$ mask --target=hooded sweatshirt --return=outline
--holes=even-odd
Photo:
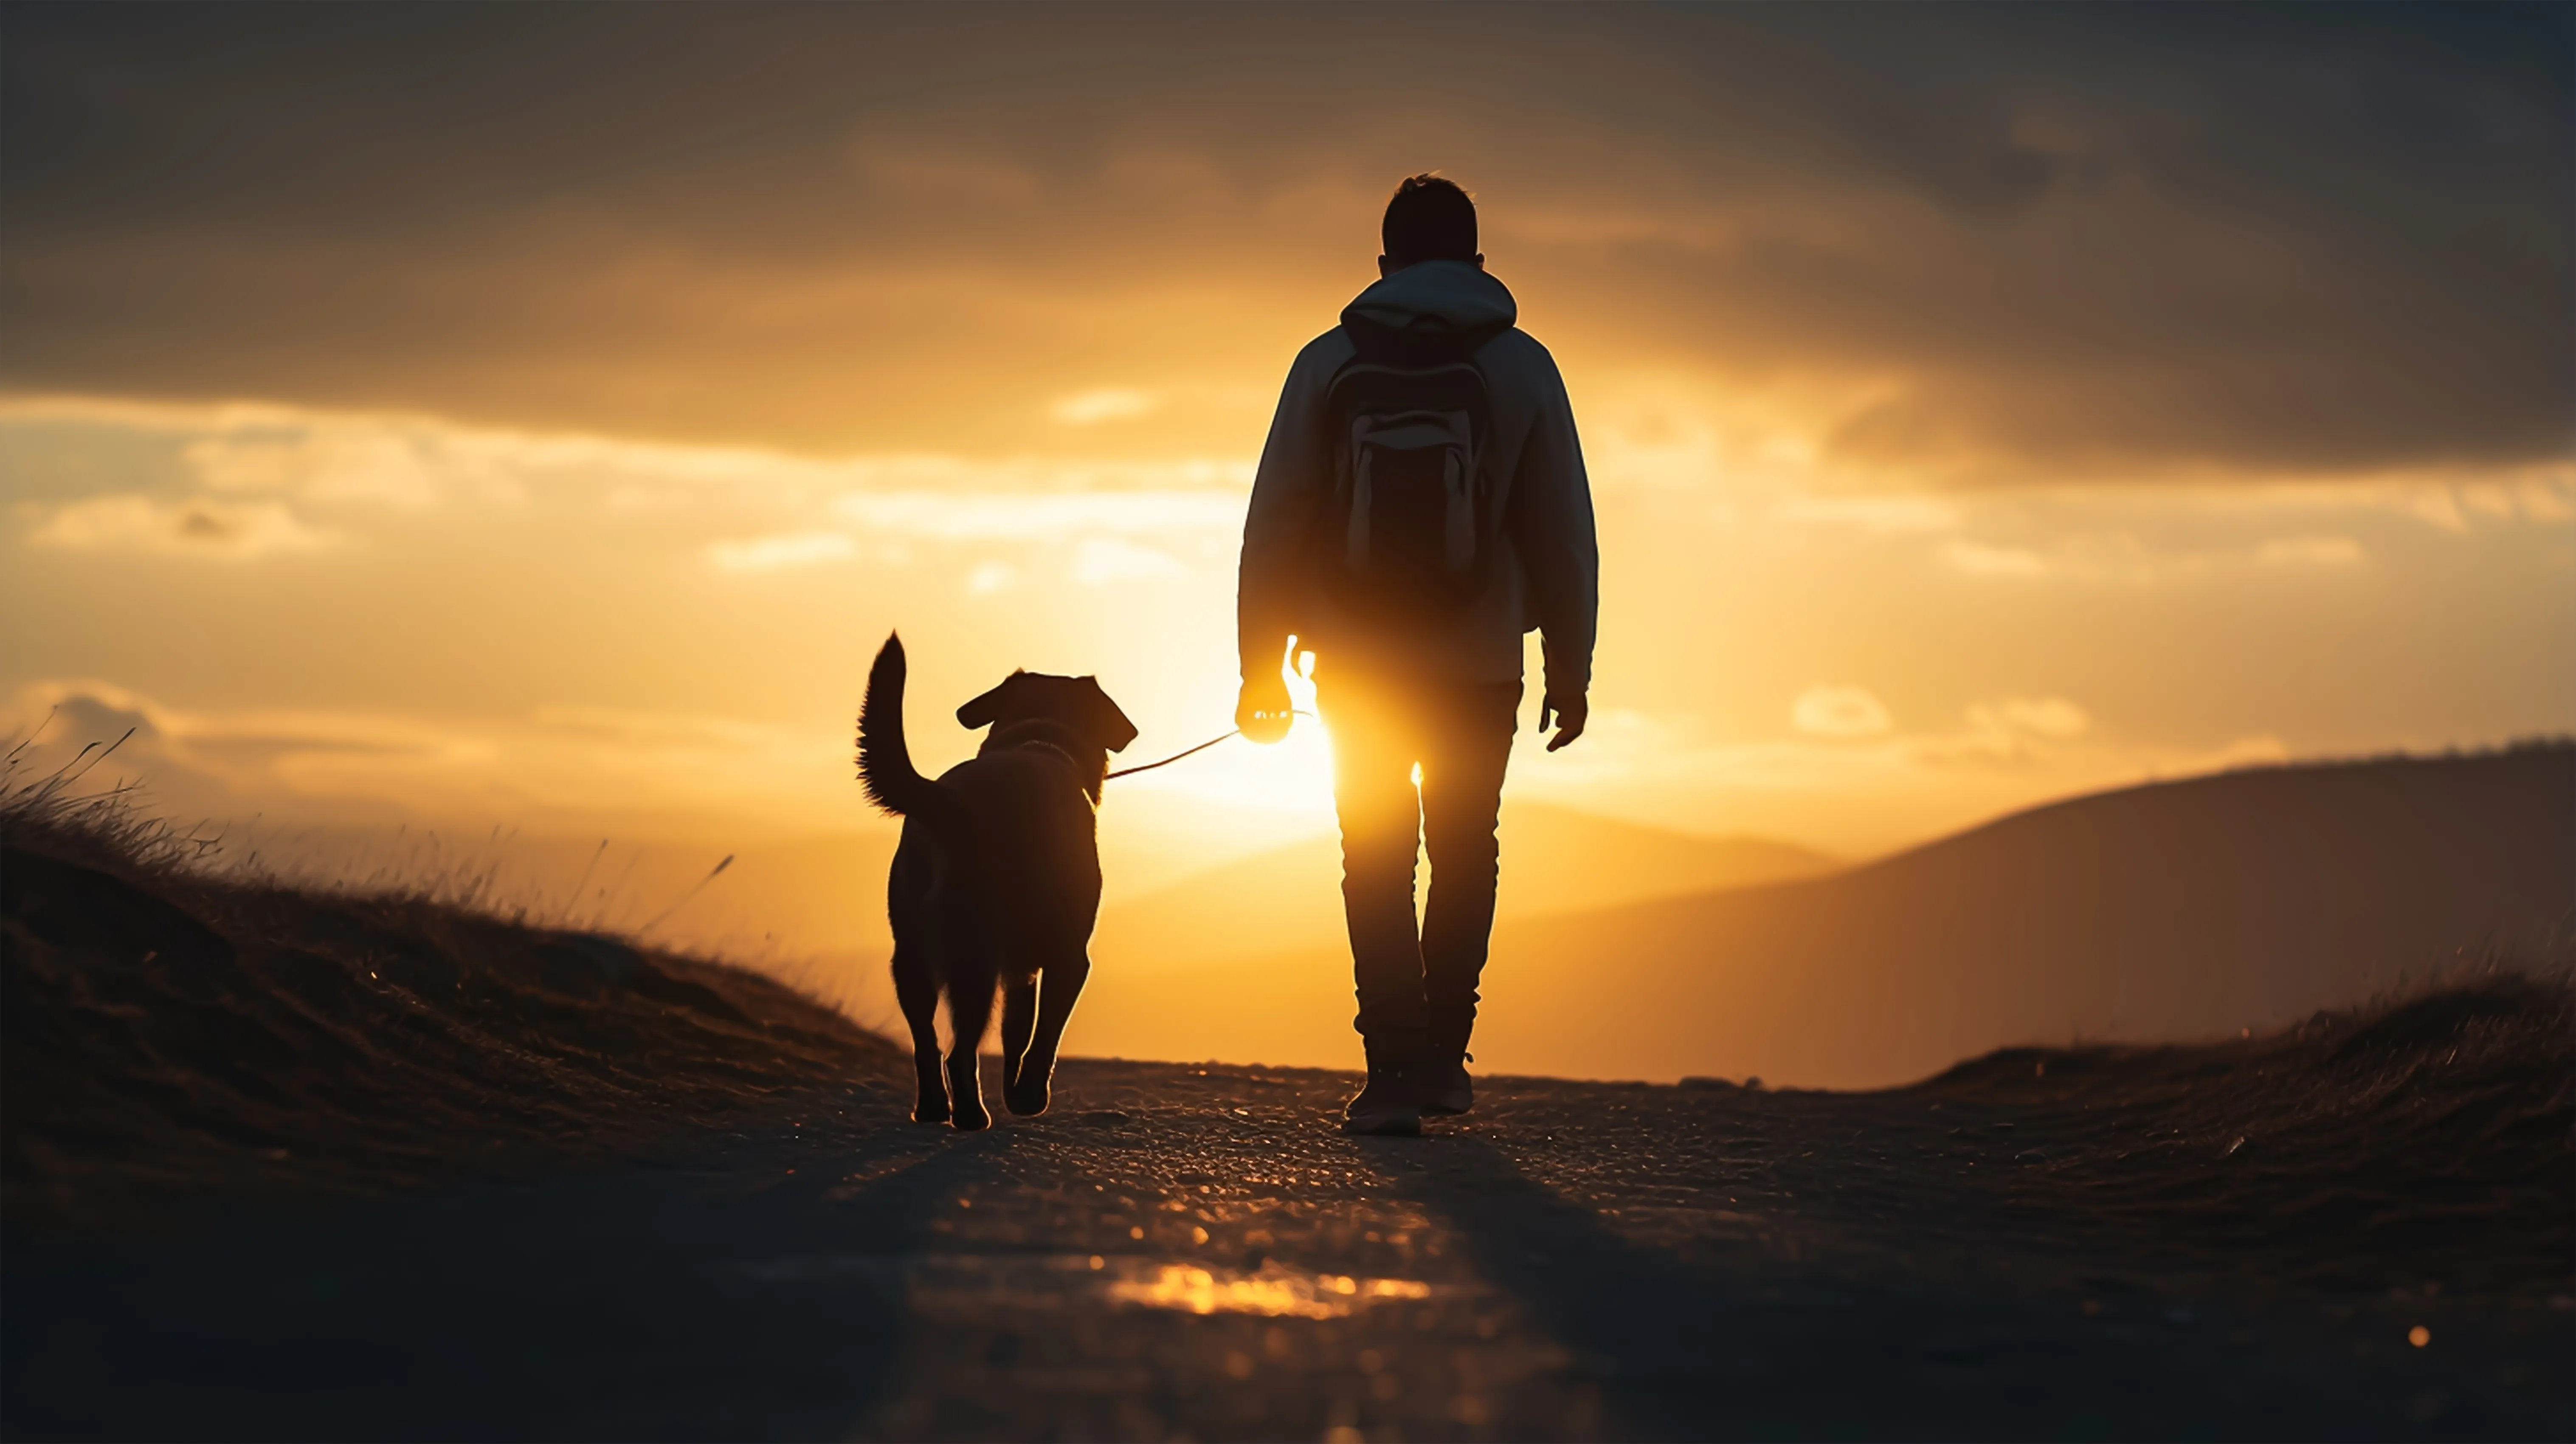
[[[1598,552],[1588,482],[1563,381],[1549,352],[1515,325],[1517,305],[1502,283],[1467,261],[1429,261],[1408,266],[1368,287],[1343,310],[1340,324],[1305,346],[1291,368],[1256,475],[1241,553],[1238,601],[1239,651],[1244,677],[1275,670],[1291,633],[1318,655],[1318,667],[1450,682],[1510,682],[1522,679],[1522,633],[1541,632],[1548,695],[1569,701],[1587,691],[1597,618]],[[1356,617],[1335,606],[1324,591],[1313,536],[1332,497],[1336,460],[1325,416],[1329,383],[1361,343],[1468,352],[1486,379],[1491,410],[1484,476],[1499,511],[1496,564],[1480,594],[1454,611],[1390,621]]]

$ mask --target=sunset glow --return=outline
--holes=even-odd
[[[674,878],[732,853],[891,841],[850,780],[850,730],[868,657],[897,628],[913,657],[912,743],[926,768],[969,753],[948,712],[1013,667],[1097,676],[1142,731],[1119,765],[1166,757],[1231,725],[1234,564],[1253,467],[1287,361],[1373,273],[1375,211],[1395,176],[1437,166],[1479,194],[1490,261],[1568,377],[1601,514],[1604,600],[1590,735],[1559,755],[1523,732],[1509,797],[1705,837],[1754,837],[1857,860],[2063,795],[2248,763],[2489,744],[2576,728],[2576,466],[2569,461],[2564,97],[2437,68],[2382,81],[2455,122],[2461,163],[2372,141],[2373,85],[2314,36],[2267,39],[2262,66],[2123,68],[2125,12],[2023,11],[1950,27],[1886,12],[1858,39],[1793,10],[1484,11],[1453,70],[1390,93],[1386,59],[1438,12],[1388,13],[1383,46],[1352,47],[1349,11],[1022,12],[993,35],[962,10],[303,11],[264,29],[197,12],[143,37],[76,10],[10,18],[9,129],[78,138],[14,164],[0,279],[0,702],[54,752],[141,729],[96,780],[139,779],[157,807],[278,838],[402,834],[677,848]],[[1101,818],[1112,902],[1332,829],[1330,740],[1304,720],[1280,748],[1234,743],[1111,787]],[[798,873],[767,894],[756,857],[671,924],[673,936],[864,992],[879,970],[881,876]],[[397,55],[479,101],[460,110],[327,81]],[[1383,116],[1314,104],[1321,94],[1410,94]]]

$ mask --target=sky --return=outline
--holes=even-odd
[[[1565,373],[1592,473],[1605,563],[1592,733],[1566,753],[1517,755],[1511,795],[1696,833],[1757,835],[1863,857],[2062,795],[2251,762],[2479,745],[2576,729],[2576,75],[2565,7],[1705,7],[12,6],[0,30],[0,710],[53,745],[144,729],[116,760],[176,814],[585,833],[735,847],[865,828],[848,737],[868,657],[898,627],[913,654],[915,755],[942,763],[972,748],[945,713],[1012,667],[1099,675],[1161,757],[1230,723],[1233,564],[1252,468],[1287,362],[1373,275],[1378,212],[1402,175],[1438,169],[1477,195],[1487,257]],[[1330,826],[1327,743],[1310,731],[1273,752],[1238,743],[1112,790],[1110,890]]]

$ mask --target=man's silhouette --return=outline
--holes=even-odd
[[[1369,1082],[1347,1107],[1345,1127],[1357,1133],[1417,1134],[1423,1113],[1460,1114],[1473,1102],[1466,1055],[1495,906],[1499,796],[1522,696],[1522,634],[1542,632],[1546,677],[1537,728],[1556,726],[1550,752],[1582,735],[1596,621],[1598,557],[1588,483],[1564,386],[1549,352],[1517,328],[1513,296],[1482,268],[1473,200],[1451,181],[1425,174],[1403,181],[1385,210],[1380,276],[1294,361],[1263,453],[1248,514],[1239,578],[1240,699],[1236,721],[1254,741],[1277,741],[1291,720],[1281,662],[1290,636],[1314,651],[1319,707],[1333,734],[1347,913]],[[1418,931],[1413,893],[1417,850],[1426,839],[1433,873]]]

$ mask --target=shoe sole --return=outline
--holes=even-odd
[[[1438,1105],[1424,1104],[1420,1110],[1425,1116],[1446,1117],[1462,1116],[1472,1110],[1472,1104],[1465,1107],[1453,1108]]]

